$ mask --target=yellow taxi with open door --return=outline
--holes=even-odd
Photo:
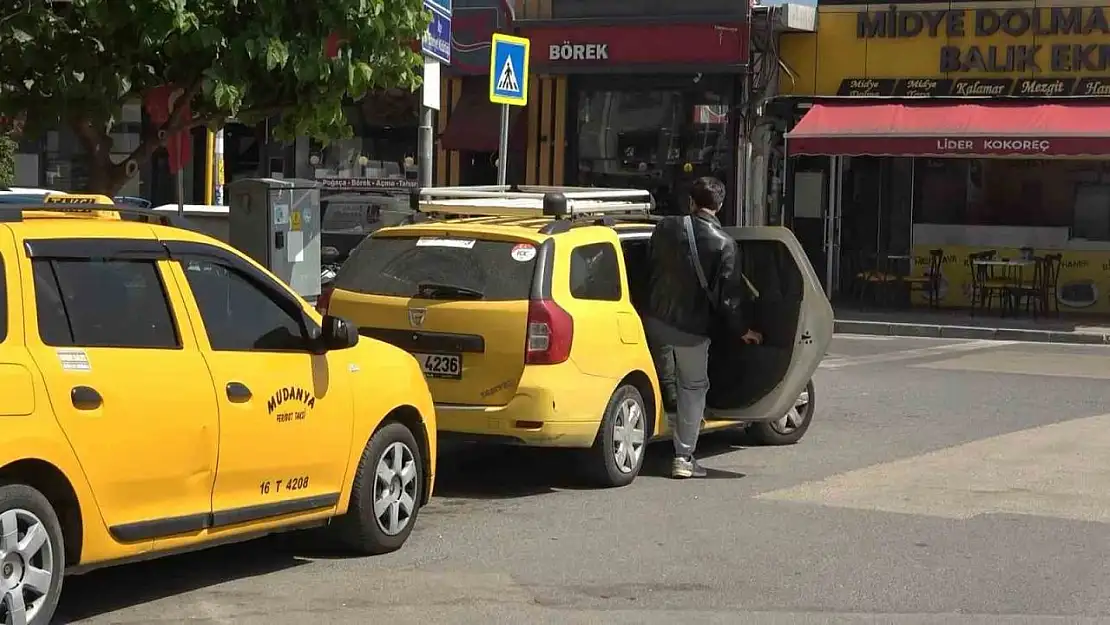
[[[650,194],[637,190],[536,187],[426,188],[413,196],[419,222],[377,230],[354,250],[319,303],[326,312],[354,320],[362,334],[402,347],[419,361],[434,398],[441,435],[525,445],[590,449],[586,465],[600,485],[618,486],[630,483],[640,470],[647,441],[670,433],[641,319],[648,278],[646,246],[654,224]],[[765,443],[793,443],[802,437],[812,417],[814,397],[810,381],[832,337],[832,310],[799,242],[784,228],[731,228],[739,242],[746,273],[762,295],[755,304],[765,340],[761,346],[745,345],[736,337],[714,337],[710,365],[711,391],[707,428],[750,425]]]

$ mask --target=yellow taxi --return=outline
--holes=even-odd
[[[51,196],[30,204],[0,202],[0,421],[0,623],[50,623],[65,575],[107,565],[254,537],[271,532],[327,524],[355,552],[374,554],[400,549],[432,491],[437,442],[434,406],[420,367],[410,355],[388,344],[360,337],[352,324],[338,317],[322,316],[259,264],[209,236],[163,224],[166,219],[148,210],[112,206],[107,197]]]
[[[503,443],[590,449],[585,465],[602,486],[630,484],[640,470],[647,441],[670,433],[640,315],[648,289],[647,245],[654,225],[652,198],[646,191],[541,187],[458,187],[422,189],[412,199],[419,221],[376,231],[353,251],[322,300],[322,309],[351,319],[363,334],[404,348],[419,360],[434,397],[441,436]],[[764,344],[747,346],[738,337],[714,336],[710,356],[711,391],[706,426],[711,429],[746,424],[761,441],[779,445],[799,440],[811,422],[815,399],[810,381],[832,337],[832,310],[800,244],[784,228],[734,228],[729,231],[739,240],[745,271],[761,294],[755,305]]]

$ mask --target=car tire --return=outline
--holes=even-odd
[[[777,421],[760,423],[755,423],[749,426],[747,436],[756,444],[767,446],[777,446],[795,444],[805,435],[812,421],[815,409],[815,391],[812,379],[807,384],[791,412]]]
[[[10,613],[17,601],[22,605],[26,622],[30,625],[46,625],[50,623],[57,608],[62,588],[65,565],[65,551],[64,540],[58,516],[47,498],[39,491],[26,485],[12,484],[0,486],[0,622],[18,622]],[[9,544],[3,539],[15,528],[15,543]],[[37,536],[31,542],[25,542],[28,536]]]
[[[346,514],[338,521],[339,537],[344,547],[353,552],[365,555],[377,555],[396,551],[404,544],[416,523],[424,486],[424,466],[420,448],[414,435],[408,427],[398,422],[387,422],[375,432],[364,449],[353,483],[350,503]]]
[[[605,410],[594,445],[589,451],[589,467],[592,481],[603,487],[619,487],[629,485],[641,471],[647,446],[648,416],[642,396],[636,387],[627,384],[619,387],[612,396]]]

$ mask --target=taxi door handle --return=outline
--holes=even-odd
[[[72,388],[71,393],[71,401],[74,407],[80,410],[93,410],[100,407],[103,402],[101,395],[93,388],[86,386],[77,386]]]
[[[232,381],[226,384],[226,393],[229,400],[233,402],[244,402],[249,400],[252,396],[252,394],[248,387],[241,383]]]

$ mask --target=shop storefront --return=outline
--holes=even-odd
[[[821,2],[817,34],[783,34],[780,54],[792,80],[782,80],[779,109],[787,120],[783,150],[788,157],[787,190],[783,220],[796,229],[833,295],[848,292],[860,271],[886,259],[912,258],[911,272],[919,274],[929,266],[930,250],[942,249],[940,306],[967,307],[972,286],[970,254],[993,249],[999,258],[1063,254],[1057,297],[1062,311],[1110,312],[1110,6],[1042,6],[1006,1],[969,3],[887,3],[870,5]]]
[[[686,185],[697,176],[715,175],[728,184],[729,203],[736,202],[736,154],[740,124],[738,113],[749,54],[748,6],[720,0],[692,0],[684,14],[668,3],[659,3],[653,18],[631,17],[625,3],[548,0],[521,4],[512,24],[496,6],[455,8],[453,66],[444,72],[443,106],[439,118],[437,184],[492,183],[496,174],[499,108],[488,103],[488,41],[495,30],[509,31],[531,39],[530,105],[513,113],[510,126],[509,182],[549,185],[631,186],[653,190],[661,210],[672,210]]]
[[[598,24],[545,21],[521,22],[518,30],[532,41],[533,64],[543,73],[557,77],[553,116],[529,119],[529,140],[540,148],[537,156],[526,162],[527,174],[538,180],[577,185],[645,188],[652,191],[661,213],[682,209],[690,182],[700,176],[714,176],[727,184],[726,216],[731,222],[737,213],[737,148],[741,125],[739,113],[743,98],[743,80],[748,58],[748,16],[740,16],[732,21],[699,21],[669,24],[616,23]]]

